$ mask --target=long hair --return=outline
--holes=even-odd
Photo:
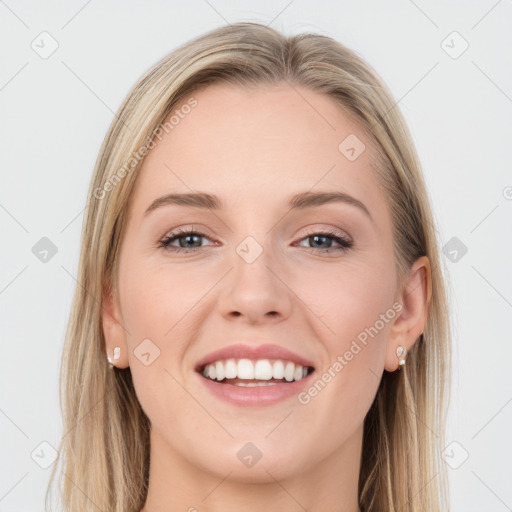
[[[129,368],[109,370],[101,319],[103,290],[116,290],[119,251],[130,195],[145,155],[162,129],[177,104],[212,83],[226,82],[246,86],[287,82],[291,87],[302,86],[329,97],[362,126],[379,153],[372,168],[388,200],[392,216],[394,252],[398,276],[402,283],[414,261],[425,254],[431,263],[432,292],[425,329],[408,354],[404,371],[384,372],[374,401],[364,420],[363,448],[358,491],[360,508],[366,512],[439,512],[449,510],[446,470],[440,456],[443,447],[447,403],[449,394],[450,330],[446,292],[434,221],[422,172],[410,133],[393,97],[381,78],[360,56],[331,38],[317,34],[301,34],[289,37],[258,23],[243,22],[215,29],[183,45],[158,62],[134,85],[112,122],[97,158],[84,218],[76,289],[71,309],[61,365],[60,384],[64,431],[59,448],[59,458],[52,471],[45,501],[48,506],[52,483],[59,474],[59,495],[65,511],[138,512],[144,505],[148,489],[150,424],[137,399]]]

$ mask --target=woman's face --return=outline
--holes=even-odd
[[[329,98],[302,87],[260,86],[252,89],[217,83],[193,95],[197,103],[192,109],[176,107],[180,114],[146,158],[132,196],[119,261],[119,292],[112,315],[120,322],[121,357],[117,366],[130,367],[137,396],[152,425],[152,453],[223,477],[231,471],[231,479],[262,482],[298,474],[328,460],[359,457],[363,420],[375,396],[383,370],[394,370],[392,332],[399,308],[390,214],[385,197],[370,169],[372,150],[368,136]],[[235,371],[245,379],[256,366],[258,380],[224,379],[216,382],[201,374],[203,362],[215,362],[216,376]],[[315,370],[299,381],[264,380],[284,370],[300,378],[295,361]],[[324,201],[314,194],[340,194],[341,200]],[[242,344],[242,351],[212,354]],[[192,198],[192,194],[208,194],[207,200]],[[197,234],[178,234],[179,229]],[[262,345],[274,345],[255,352]]]

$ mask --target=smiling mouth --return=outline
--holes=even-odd
[[[237,359],[218,360],[210,364],[201,366],[197,370],[204,378],[220,384],[227,384],[244,387],[253,387],[268,386],[299,381],[311,374],[315,369],[310,366],[303,366],[290,361],[279,359],[265,359],[253,360],[245,358]]]

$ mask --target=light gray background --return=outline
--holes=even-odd
[[[424,170],[443,246],[454,236],[469,249],[456,263],[446,258],[453,315],[454,353],[453,389],[447,440],[452,443],[445,453],[449,467],[453,512],[512,510],[511,461],[512,386],[510,369],[512,354],[508,325],[512,310],[510,221],[512,216],[511,133],[512,115],[512,1],[446,2],[399,0],[385,2],[263,1],[196,0],[188,2],[150,2],[74,1],[22,2],[0,1],[1,66],[0,70],[1,164],[0,213],[3,248],[1,253],[0,298],[2,329],[0,399],[1,456],[0,471],[0,511],[41,511],[50,469],[42,469],[34,460],[44,461],[51,450],[42,441],[57,447],[62,431],[58,394],[58,370],[65,328],[74,287],[85,198],[93,166],[107,128],[130,87],[159,59],[180,44],[226,22],[260,21],[291,34],[312,30],[335,38],[365,57],[389,85],[410,126]],[[43,264],[31,250],[42,237],[48,237],[58,248],[57,254]],[[58,49],[45,60],[30,45],[49,48],[49,40],[40,41],[45,30],[58,42]],[[454,31],[467,41],[469,48],[455,59],[465,43]]]

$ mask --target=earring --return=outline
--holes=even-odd
[[[110,369],[111,369],[115,366],[113,363],[113,361],[117,360],[120,358],[120,347],[115,347],[114,349],[113,360],[108,356],[107,357],[109,364]]]
[[[406,350],[403,346],[399,345],[396,350],[396,354],[399,360],[399,364],[398,369],[400,370],[402,366],[404,366],[406,361],[405,360],[406,354]]]

